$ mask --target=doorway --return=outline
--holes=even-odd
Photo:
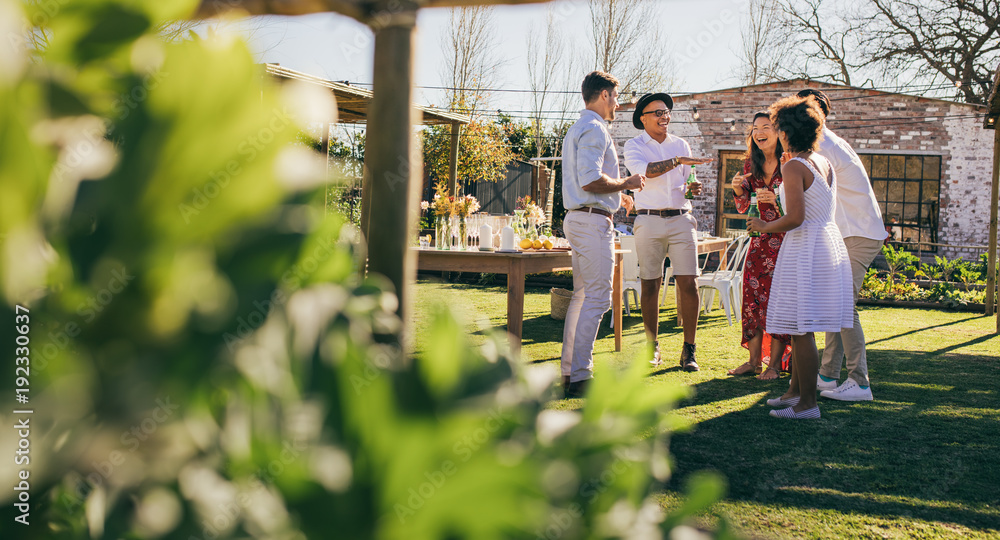
[[[720,209],[717,215],[716,231],[718,236],[732,238],[746,233],[746,215],[737,211],[730,182],[735,175],[742,173],[744,164],[743,152],[737,151],[720,151],[718,185],[717,192],[720,196],[716,207]]]

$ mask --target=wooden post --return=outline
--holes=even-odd
[[[411,301],[409,291],[416,277],[416,259],[409,246],[416,224],[415,219],[422,166],[412,126],[416,123],[416,111],[413,106],[412,56],[416,9],[388,11],[376,19],[377,25],[373,25],[375,41],[373,76],[373,97],[369,105],[366,150],[366,185],[369,189],[363,198],[366,209],[362,214],[367,230],[369,274],[382,274],[392,284],[398,297],[397,312],[405,325],[400,334],[401,345],[407,343],[407,323],[410,319]],[[370,220],[377,202],[377,220]]]
[[[457,188],[457,177],[458,159],[460,135],[461,125],[457,123],[451,123],[451,139],[449,159],[449,194],[454,197],[458,195]]]
[[[992,315],[995,308],[994,297],[996,293],[998,223],[998,200],[1000,196],[1000,129],[994,128],[995,140],[990,208],[990,216],[988,250],[987,280],[985,305],[986,315]],[[1000,334],[1000,310],[998,310],[996,331]]]
[[[321,131],[321,153],[324,158],[324,180],[324,215],[329,212],[329,158],[330,131],[331,125],[323,121]]]
[[[368,151],[366,149],[366,155],[363,163],[363,167],[362,171],[363,175],[362,182],[360,226],[363,238],[367,243],[370,238],[370,214],[372,183],[372,174],[369,165]],[[365,144],[366,148],[370,148],[373,141],[370,128],[365,134],[366,141]],[[362,268],[361,275],[366,274],[366,268]]]
[[[507,276],[508,295],[507,300],[507,330],[512,353],[515,357],[519,355],[522,341],[525,276],[525,270],[522,259],[513,256],[510,260]]]

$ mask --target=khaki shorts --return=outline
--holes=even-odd
[[[633,227],[640,269],[639,278],[645,280],[660,279],[663,275],[664,259],[669,255],[674,275],[687,276],[698,276],[698,262],[696,242],[697,221],[690,212],[678,216],[668,217],[642,215],[636,216]]]

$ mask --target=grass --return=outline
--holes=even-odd
[[[725,374],[749,357],[739,343],[739,323],[729,326],[720,308],[700,320],[697,339],[700,373],[684,373],[672,364],[679,356],[682,340],[671,295],[661,311],[660,342],[667,368],[650,368],[649,385],[687,384],[695,389],[694,397],[679,405],[677,414],[692,427],[670,436],[675,465],[672,478],[662,489],[662,504],[668,509],[678,504],[686,480],[694,471],[717,470],[729,480],[728,495],[713,510],[728,519],[742,535],[752,538],[1000,538],[1000,419],[997,370],[1000,365],[1000,336],[993,334],[995,319],[972,314],[913,309],[862,307],[861,318],[868,342],[868,362],[875,402],[848,403],[820,399],[823,418],[817,422],[792,422],[769,418],[764,400],[784,392],[789,376],[773,382]],[[484,339],[474,331],[484,326],[503,327],[506,319],[506,289],[421,281],[416,288],[418,306],[440,299],[466,313],[474,340]],[[526,292],[522,362],[559,366],[563,322],[550,319],[548,290],[530,289]],[[603,370],[621,368],[638,357],[646,343],[637,311],[623,323],[623,351],[614,353],[613,333],[604,319],[595,348],[596,377]],[[558,400],[551,403],[552,408],[579,409],[582,400]],[[415,322],[418,335],[426,323],[419,306]],[[713,516],[704,516],[699,526],[715,527]],[[416,348],[427,346],[417,338]]]

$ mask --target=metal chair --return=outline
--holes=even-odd
[[[639,298],[639,292],[641,289],[641,282],[639,278],[639,266],[638,255],[636,249],[634,236],[626,235],[619,235],[618,240],[621,244],[621,248],[630,252],[623,254],[623,266],[622,277],[623,283],[622,290],[623,302],[626,316],[631,314],[628,294],[631,290],[637,310],[641,309]],[[613,317],[610,325],[613,327]]]
[[[741,287],[743,269],[750,244],[750,236],[743,236],[735,239],[730,245],[733,250],[733,255],[729,258],[726,268],[702,275],[697,278],[702,308],[705,313],[709,313],[714,300],[716,291],[720,294],[719,299],[721,305],[725,311],[728,323],[732,325],[733,314],[738,323],[741,319],[741,298],[737,297]]]

